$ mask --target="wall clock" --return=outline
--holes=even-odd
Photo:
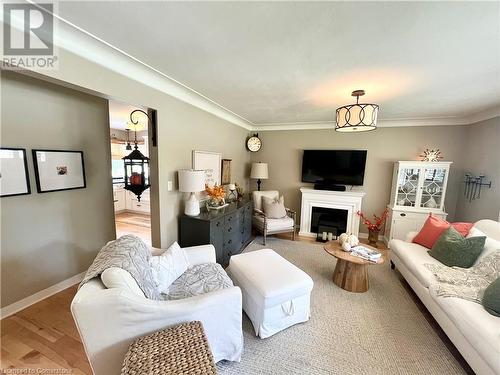
[[[248,150],[252,152],[256,152],[260,150],[262,146],[262,142],[258,136],[258,134],[255,134],[249,138],[248,139],[246,143],[246,146]]]

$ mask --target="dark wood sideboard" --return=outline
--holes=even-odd
[[[218,210],[208,210],[202,207],[200,215],[192,217],[182,214],[180,217],[180,247],[186,247],[207,244],[213,244],[216,250],[216,256],[217,262],[224,266],[228,264],[231,256],[240,253],[251,240],[252,230],[252,213],[253,209],[251,200],[243,198],[242,200],[231,203],[225,208]]]

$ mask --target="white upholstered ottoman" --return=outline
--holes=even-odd
[[[265,338],[295,324],[309,320],[310,314],[310,296],[313,286],[313,281],[310,276],[269,248],[236,255],[231,257],[227,272],[235,284],[241,288],[243,299],[243,309],[253,323],[256,335]]]

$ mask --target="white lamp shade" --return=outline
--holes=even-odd
[[[250,178],[255,179],[268,179],[268,164],[259,162],[257,163],[252,163]]]
[[[199,192],[205,190],[205,171],[201,170],[178,170],[179,184],[179,190],[182,192]]]

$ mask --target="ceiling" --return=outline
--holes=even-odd
[[[137,109],[146,110],[145,108],[141,107],[134,106],[124,103],[118,101],[110,100],[109,103],[109,118],[110,128],[125,131],[127,127],[127,123],[130,123],[130,113]],[[147,126],[147,120],[141,119],[138,117],[136,119],[142,124]]]
[[[500,106],[500,2],[157,2],[114,1],[92,2],[69,1],[59,3],[58,10],[61,17],[192,89],[261,128],[275,124],[332,122],[336,107],[352,102],[351,91],[364,88],[367,94],[360,101],[379,103],[381,119],[417,119],[468,116]]]

